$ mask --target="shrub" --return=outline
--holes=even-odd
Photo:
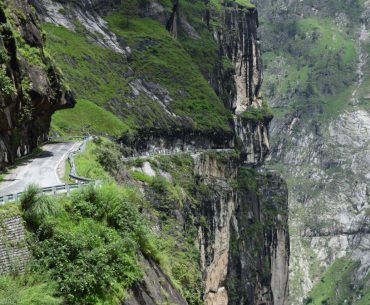
[[[37,185],[32,184],[31,186],[30,184],[22,195],[20,199],[21,205],[21,207],[23,211],[26,211],[30,209],[36,204],[38,196],[41,190],[40,189]]]
[[[313,301],[312,297],[308,297],[304,299],[303,302],[304,305],[308,305],[312,303]]]
[[[161,258],[157,249],[157,237],[149,228],[139,211],[139,207],[144,204],[144,200],[135,188],[123,188],[113,184],[107,184],[98,188],[88,187],[78,191],[68,198],[54,199],[56,206],[62,206],[58,203],[61,199],[66,201],[65,209],[61,209],[58,213],[47,213],[50,217],[45,218],[41,226],[32,226],[35,241],[31,244],[33,255],[36,261],[34,269],[51,272],[51,277],[58,283],[60,293],[65,297],[67,304],[91,305],[96,304],[121,304],[126,289],[142,278],[142,273],[138,260],[138,252],[160,263]],[[41,197],[32,189],[24,195],[33,202],[32,207],[38,206]]]
[[[40,194],[40,191],[38,187],[34,185],[30,185],[27,189],[21,198],[21,207],[23,211],[23,217],[27,224],[29,228],[32,228],[34,230],[38,229],[45,221],[49,216],[55,216],[58,211],[58,206],[53,202],[52,198],[45,195]]]
[[[6,72],[4,68],[0,68],[0,93],[3,97],[7,97],[12,95],[16,93],[16,90],[12,81],[6,74]]]
[[[151,187],[157,192],[163,194],[167,192],[168,190],[168,183],[166,179],[162,176],[157,176],[153,178],[150,184]]]
[[[117,171],[121,166],[121,157],[122,155],[117,145],[116,145],[112,143],[105,143],[104,145],[100,145],[95,149],[94,153],[96,154],[98,162],[102,165],[105,170],[112,173],[113,172]]]
[[[36,244],[33,250],[34,255],[42,267],[49,269],[53,278],[59,283],[59,289],[69,304],[95,304],[107,300],[118,299],[114,302],[106,302],[110,304],[117,304],[123,297],[123,289],[128,287],[141,277],[141,272],[136,259],[136,249],[135,243],[130,237],[121,238],[117,232],[91,219],[82,219],[77,223],[66,219],[68,226],[58,225],[54,232],[53,236]]]

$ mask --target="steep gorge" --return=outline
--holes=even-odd
[[[59,0],[31,0],[46,30],[46,47],[61,68],[66,81],[75,92],[78,101],[84,99],[111,113],[125,124],[116,145],[100,148],[103,155],[95,167],[103,167],[121,185],[134,185],[149,204],[141,207],[142,217],[149,220],[152,231],[162,238],[163,251],[173,250],[168,259],[174,264],[168,266],[153,258],[139,247],[137,251],[144,277],[129,288],[125,304],[192,304],[225,305],[229,304],[286,305],[288,298],[289,236],[288,230],[287,189],[285,183],[276,173],[266,170],[263,165],[270,152],[269,126],[272,116],[267,104],[261,97],[262,69],[260,45],[257,33],[258,17],[256,8],[248,2],[241,4],[231,1],[224,4],[199,1],[175,1],[174,5],[165,1],[135,1],[136,9],[129,13],[124,1],[93,1],[67,2]],[[68,126],[75,126],[65,109],[61,121],[54,121],[53,132],[71,133],[77,130],[83,132],[96,122],[77,122],[79,129],[70,130]],[[43,246],[59,232],[46,232],[46,242],[36,232],[34,238]],[[125,157],[147,154],[148,159],[123,162],[122,153]],[[34,251],[37,258],[43,262],[45,253]],[[81,291],[85,301],[94,298]],[[77,296],[67,295],[70,303]],[[166,239],[176,241],[168,246]]]

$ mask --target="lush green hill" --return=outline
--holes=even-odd
[[[105,16],[110,30],[116,34],[123,45],[130,50],[125,56],[91,42],[85,37],[83,27],[77,25],[77,31],[73,32],[65,28],[49,24],[44,25],[48,52],[53,56],[78,99],[86,99],[112,112],[125,123],[131,131],[139,129],[162,129],[167,132],[175,127],[179,132],[190,129],[208,133],[213,131],[230,132],[230,124],[231,112],[227,109],[203,76],[197,63],[199,56],[189,56],[189,38],[178,40],[172,37],[163,24],[150,18],[139,18],[134,15],[128,16],[121,12]],[[202,19],[203,4],[200,0],[195,7],[184,3],[184,9],[197,24],[202,23],[204,39],[193,40],[198,46],[198,51],[208,55],[201,58],[213,59],[213,64],[217,59],[217,48],[211,34],[204,26]],[[64,122],[68,123],[68,116],[64,115]],[[204,41],[207,45],[203,46]]]

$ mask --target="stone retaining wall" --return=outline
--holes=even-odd
[[[30,257],[30,253],[28,249],[25,237],[25,230],[23,221],[17,208],[13,206],[14,207],[4,207],[0,212],[0,274],[11,273],[19,273],[24,271],[26,264]]]

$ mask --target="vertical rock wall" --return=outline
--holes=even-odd
[[[262,99],[261,92],[261,87],[263,79],[262,72],[262,60],[260,47],[260,43],[257,30],[258,26],[258,13],[256,9],[249,9],[234,2],[225,2],[220,16],[221,22],[221,26],[215,29],[215,35],[219,48],[219,54],[221,62],[225,58],[231,61],[233,71],[226,69],[222,64],[222,69],[217,73],[219,76],[217,92],[222,95],[227,95],[228,99],[227,103],[234,114],[234,130],[242,152],[243,152],[246,163],[251,164],[262,164],[270,151],[269,135],[268,127],[273,115],[266,112]],[[246,116],[245,113],[253,111],[253,115]]]
[[[226,56],[231,60],[235,70],[234,81],[236,90],[232,97],[232,101],[231,105],[237,115],[245,111],[251,106],[258,108],[262,106],[261,95],[260,91],[262,82],[262,64],[260,50],[260,43],[257,35],[258,19],[258,14],[256,9],[247,9],[233,2],[225,3],[225,7],[222,13],[222,25],[217,32],[217,38],[219,42],[221,56]]]
[[[63,86],[61,77],[51,60],[44,54],[42,33],[38,25],[36,16],[27,0],[12,0],[0,5],[0,22],[1,26],[0,33],[0,169],[9,164],[13,163],[16,158],[27,154],[39,144],[46,140],[52,115],[56,110],[74,106],[74,100],[70,92]]]
[[[285,182],[274,173],[266,172],[257,172],[249,168],[227,161],[223,165],[211,158],[202,156],[195,159],[195,174],[201,177],[212,190],[212,197],[203,199],[201,214],[206,218],[206,225],[198,228],[201,266],[204,275],[205,289],[205,304],[209,305],[254,304],[265,304],[286,305],[288,298],[288,281],[289,249],[287,191]]]

